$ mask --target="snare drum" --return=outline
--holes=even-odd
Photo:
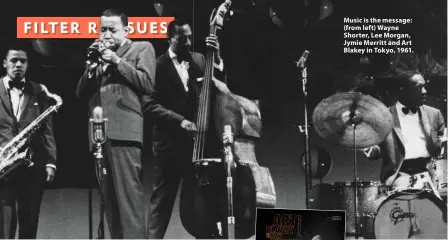
[[[365,218],[365,230],[364,239],[370,239],[447,239],[447,217],[446,213],[447,209],[445,204],[433,194],[429,191],[410,189],[396,192],[392,192],[388,195],[380,197],[369,209]]]

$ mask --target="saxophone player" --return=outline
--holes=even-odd
[[[15,169],[0,181],[0,238],[14,239],[19,222],[19,238],[36,239],[40,207],[46,182],[52,182],[56,168],[56,146],[53,131],[53,125],[50,117],[30,139],[29,148],[33,153],[32,160],[33,165],[22,165]],[[18,40],[7,49],[3,63],[6,73],[0,80],[0,144],[2,148],[45,111],[53,102],[49,97],[46,87],[40,84],[30,81],[26,76],[28,65],[27,45]]]

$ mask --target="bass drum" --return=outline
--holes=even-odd
[[[431,193],[426,191],[412,189],[396,192],[380,198],[371,206],[365,219],[366,223],[364,239],[447,239],[447,208],[444,202]]]

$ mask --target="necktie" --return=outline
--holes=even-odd
[[[404,114],[409,114],[407,113],[412,112],[414,115],[417,111],[417,108],[416,107],[412,108],[403,107],[402,110]]]

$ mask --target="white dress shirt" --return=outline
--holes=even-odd
[[[170,57],[176,69],[178,74],[181,79],[184,86],[185,91],[188,92],[188,86],[189,76],[188,72],[189,66],[190,68],[189,63],[185,61],[179,62],[176,54],[169,47],[168,52]],[[223,61],[221,59],[219,63],[219,64],[214,63],[214,67],[221,71],[223,71],[224,65]],[[198,78],[197,81],[202,81],[203,78]]]
[[[403,139],[403,143],[405,150],[405,155],[404,159],[410,159],[427,157],[431,156],[428,150],[425,136],[424,131],[418,111],[415,113],[409,112],[408,114],[404,114],[402,110],[405,106],[399,102],[397,102],[396,107],[397,112],[401,128]]]
[[[185,61],[179,62],[176,54],[169,48],[168,53],[169,51],[169,55],[176,69],[178,74],[181,79],[184,86],[186,92],[190,91],[189,90],[188,86],[189,76],[188,71],[189,67],[189,63]]]
[[[14,116],[16,117],[17,121],[19,121],[22,114],[25,106],[24,104],[28,101],[29,95],[24,93],[23,91],[23,87],[22,89],[18,89],[14,87],[12,89],[9,85],[9,81],[11,80],[9,76],[4,76],[3,81],[5,88],[9,93],[10,98],[12,106]],[[50,167],[54,169],[57,167],[53,164],[48,164],[45,166]],[[25,78],[23,78],[22,80],[23,84],[25,82]]]
[[[14,116],[16,117],[17,121],[19,121],[21,116],[23,112],[24,103],[26,102],[29,97],[28,95],[23,93],[23,88],[21,89],[14,88],[10,88],[9,83],[11,80],[9,76],[4,76],[3,81],[4,85],[7,91],[9,91],[10,100],[11,100],[13,111]],[[25,81],[25,77],[21,82],[24,83]]]

